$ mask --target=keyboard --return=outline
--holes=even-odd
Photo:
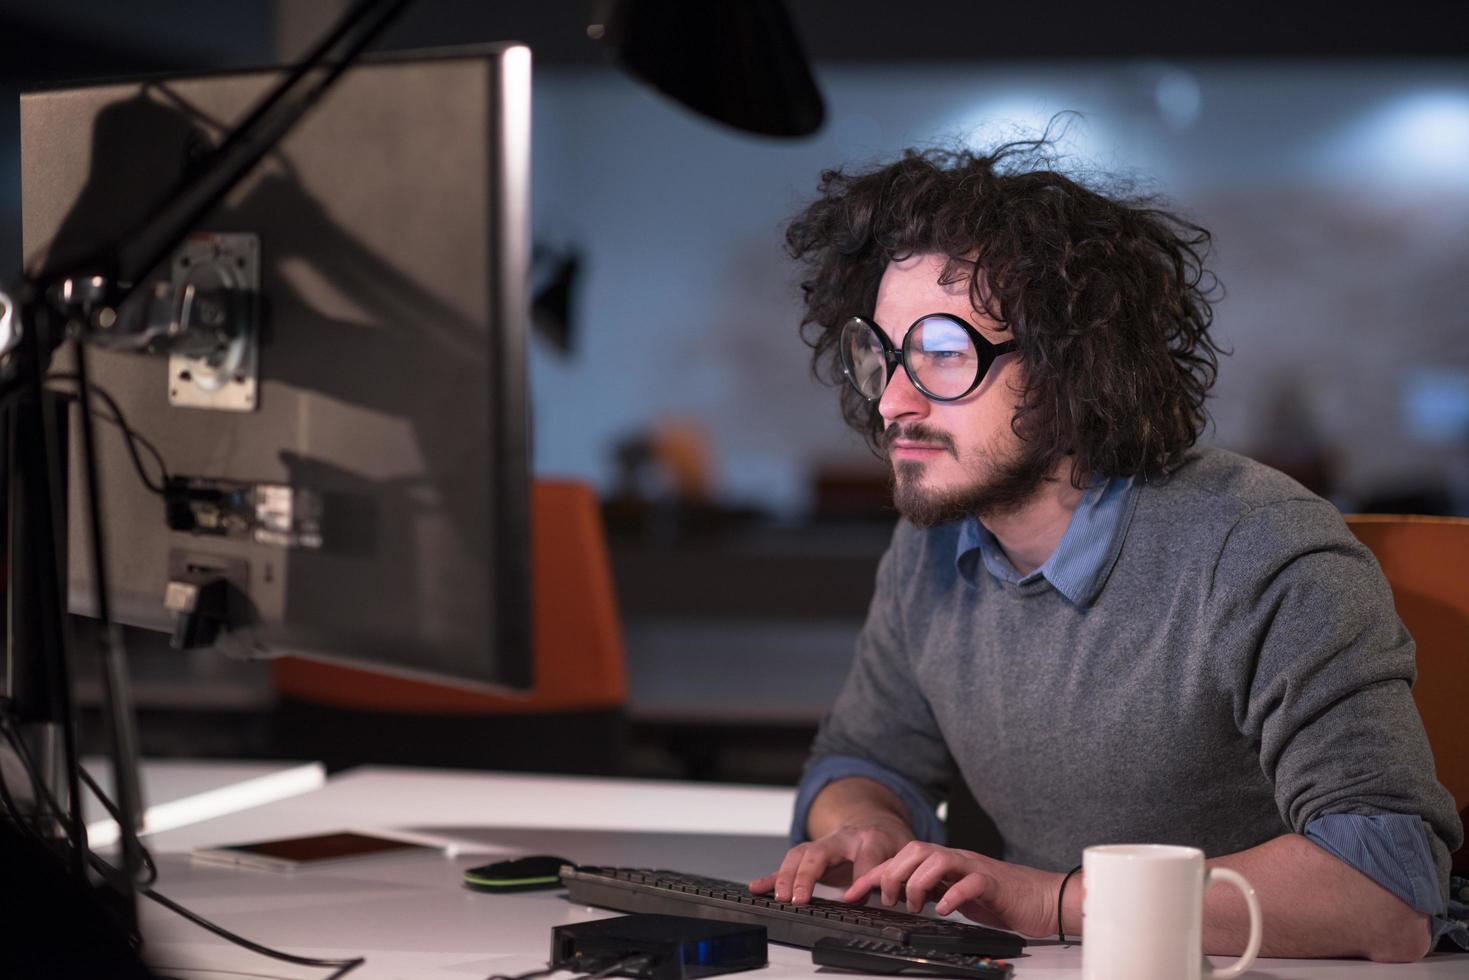
[[[875,939],[924,949],[951,951],[975,956],[1008,957],[1019,955],[1026,942],[1017,935],[972,924],[898,911],[815,898],[803,905],[777,901],[769,895],[753,895],[743,883],[665,870],[564,865],[559,873],[572,901],[624,912],[670,914],[764,926],[771,941],[809,948],[825,937]]]

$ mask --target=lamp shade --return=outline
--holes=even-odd
[[[807,136],[818,130],[824,118],[824,104],[791,21],[781,0],[615,0],[607,17],[604,39],[622,68],[702,115],[748,132],[779,137]]]

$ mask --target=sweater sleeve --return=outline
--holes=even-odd
[[[922,792],[903,776],[866,759],[836,755],[828,755],[815,760],[806,769],[799,783],[789,840],[792,846],[809,839],[807,828],[810,808],[815,798],[829,783],[845,778],[860,777],[873,780],[885,786],[897,796],[906,810],[910,827],[917,839],[928,842],[944,844],[947,838],[945,826]]]
[[[913,676],[909,656],[913,645],[903,626],[902,567],[917,556],[911,528],[902,523],[879,565],[874,593],[864,625],[858,637],[853,665],[832,707],[819,728],[805,771],[812,775],[829,756],[866,760],[904,779],[919,795],[925,812],[909,814],[915,833],[931,825],[934,808],[946,796],[952,763],[929,704]]]
[[[1449,794],[1436,780],[1433,758],[1410,689],[1415,676],[1413,641],[1395,612],[1391,591],[1372,554],[1357,541],[1333,507],[1316,499],[1295,499],[1256,508],[1244,514],[1229,533],[1218,560],[1209,595],[1213,641],[1227,670],[1236,723],[1259,747],[1261,769],[1272,784],[1280,815],[1293,832],[1303,834],[1312,822],[1331,814],[1400,814],[1419,817],[1425,826],[1440,891],[1447,893],[1449,856],[1462,842],[1463,830]]]

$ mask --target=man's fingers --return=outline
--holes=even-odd
[[[935,912],[940,915],[947,915],[969,902],[975,902],[986,906],[993,899],[995,880],[990,876],[981,872],[972,872],[950,886],[935,904]]]
[[[777,873],[772,873],[749,882],[748,889],[753,893],[759,894],[770,891],[775,887],[777,877]]]
[[[801,904],[809,901],[816,883],[826,871],[831,863],[827,853],[813,846],[803,855],[794,877],[790,897],[781,900]]]
[[[788,851],[780,866],[775,874],[774,891],[774,897],[779,901],[789,901],[792,887],[797,870],[806,851],[810,848],[810,844],[802,844]]]
[[[964,872],[956,867],[958,863],[950,852],[939,850],[929,856],[910,873],[906,882],[906,895],[908,911],[915,913],[921,911],[929,895],[941,887],[946,877],[956,877]]]
[[[864,901],[873,889],[879,887],[881,878],[886,869],[886,861],[875,864],[866,870],[863,874],[854,876],[854,880],[844,893],[843,899],[848,902],[855,902]]]
[[[882,864],[891,856],[887,851],[876,839],[870,837],[862,841],[853,860],[854,887],[857,880],[865,876],[874,868]],[[857,901],[862,899],[849,897],[846,901]],[[862,892],[861,898],[865,898],[868,889]],[[852,894],[852,889],[848,889],[848,895]]]
[[[932,851],[933,845],[910,843],[885,865],[880,877],[881,899],[884,906],[892,906],[898,901],[913,870],[925,861]]]
[[[864,896],[877,884],[871,873],[891,856],[892,838],[875,828],[843,828],[816,841],[801,844],[789,850],[776,874],[750,882],[752,891],[766,891],[772,883],[776,900],[804,903],[811,899],[816,883],[840,884],[851,881],[846,894],[853,896]],[[856,886],[856,880],[867,878],[862,886]]]

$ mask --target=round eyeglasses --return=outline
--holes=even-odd
[[[900,348],[895,348],[875,321],[854,314],[844,323],[838,344],[846,381],[869,402],[878,400],[901,363],[914,387],[931,400],[952,401],[965,397],[978,386],[995,360],[1001,355],[1016,350],[1015,340],[994,344],[983,337],[973,326],[953,314],[939,313],[922,316],[907,329]]]

